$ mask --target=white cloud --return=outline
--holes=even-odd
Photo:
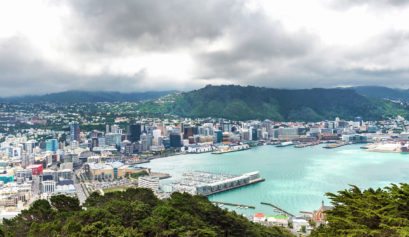
[[[361,0],[357,1],[344,0],[340,1],[317,0],[313,1],[280,0],[212,0],[200,2],[187,0],[152,1],[128,0],[117,2],[102,0],[45,1],[37,0],[5,0],[0,2],[0,82],[2,95],[14,95],[30,93],[41,93],[74,89],[89,89],[130,91],[135,90],[189,89],[212,83],[232,83],[291,88],[314,87],[333,87],[341,85],[366,85],[372,84],[409,87],[406,80],[409,69],[409,24],[409,4],[404,0],[386,1]]]

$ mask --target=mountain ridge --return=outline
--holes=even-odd
[[[180,93],[171,107],[169,112],[180,116],[191,117],[218,117],[236,120],[269,119],[280,121],[320,121],[337,117],[341,117],[345,119],[352,119],[355,117],[361,116],[369,120],[377,120],[398,115],[407,116],[408,112],[407,108],[402,105],[381,99],[364,96],[358,93],[352,88],[341,88],[325,89],[321,88],[292,90],[290,89],[277,89],[261,87],[228,85],[214,86],[210,85],[197,90]]]
[[[0,102],[45,102],[64,103],[99,102],[135,102],[139,101],[156,99],[166,95],[178,92],[173,90],[165,91],[157,91],[135,92],[131,92],[127,93],[112,91],[92,91],[72,90],[67,91],[53,93],[50,93],[42,95],[33,95],[10,97],[6,97],[0,98]]]

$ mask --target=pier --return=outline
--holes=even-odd
[[[281,214],[283,214],[290,217],[294,217],[294,215],[277,206],[273,204],[264,202],[261,202],[262,206],[263,205],[271,206],[274,210],[275,208],[275,211]]]
[[[243,208],[255,209],[255,206],[246,205],[242,204],[238,204],[225,202],[212,201],[213,204],[221,205],[232,206],[236,207]]]
[[[183,178],[175,182],[173,182],[171,186],[173,191],[178,192],[186,192],[195,195],[209,196],[210,195],[246,186],[265,181],[265,179],[261,177],[258,171],[247,173],[237,176],[238,175],[221,174],[205,172],[196,171],[194,172],[186,173],[182,174]]]

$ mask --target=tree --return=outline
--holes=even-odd
[[[329,193],[326,195],[329,197],[334,208],[326,213],[327,215],[328,224],[317,228],[312,234],[312,236],[352,236],[375,237],[388,236],[392,237],[397,236],[409,236],[409,184],[401,184],[399,185],[394,185],[381,189],[374,189],[370,188],[362,191],[357,187],[352,185],[350,189],[337,192],[337,194]]]
[[[56,196],[52,196],[50,200],[51,202],[52,207],[56,208],[58,211],[63,212],[77,211],[81,210],[80,204],[78,198],[75,198],[64,195],[54,195]]]
[[[243,217],[215,206],[204,197],[176,193],[166,200],[158,200],[150,189],[131,188],[123,192],[116,192],[108,193],[103,196],[97,193],[92,193],[86,201],[84,210],[80,207],[76,198],[61,196],[55,196],[51,198],[50,203],[45,200],[36,201],[30,208],[11,220],[4,220],[4,232],[6,236],[110,236],[163,237],[161,236],[174,237],[178,236],[185,237],[213,237],[217,236],[260,237],[269,236],[284,237],[291,236],[289,232],[277,227],[266,227],[252,223]]]

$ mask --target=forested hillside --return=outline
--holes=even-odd
[[[407,109],[401,105],[380,99],[369,98],[361,95],[350,89],[312,89],[294,90],[276,89],[248,86],[246,87],[229,85],[231,86],[207,86],[201,89],[189,92],[183,93],[178,96],[168,112],[187,117],[219,117],[237,120],[262,119],[267,119],[283,121],[316,121],[329,119],[333,119],[339,117],[346,119],[352,119],[357,116],[362,116],[368,120],[377,120],[398,115],[406,116],[408,113]]]
[[[40,200],[34,202],[30,209],[24,211],[12,220],[5,220],[2,227],[2,234],[8,236],[37,236],[41,237],[52,236],[96,236],[107,237],[112,236],[133,237],[137,236],[158,237],[186,237],[190,236],[205,237],[227,236],[236,237],[266,237],[291,236],[286,230],[276,227],[266,227],[252,223],[242,216],[223,210],[209,202],[205,197],[176,193],[166,200],[160,200],[155,197],[151,190],[145,189],[135,189],[131,188],[123,192],[106,193],[103,197],[95,192],[88,198],[82,209],[79,205],[78,199],[64,196],[53,196],[50,201]]]

